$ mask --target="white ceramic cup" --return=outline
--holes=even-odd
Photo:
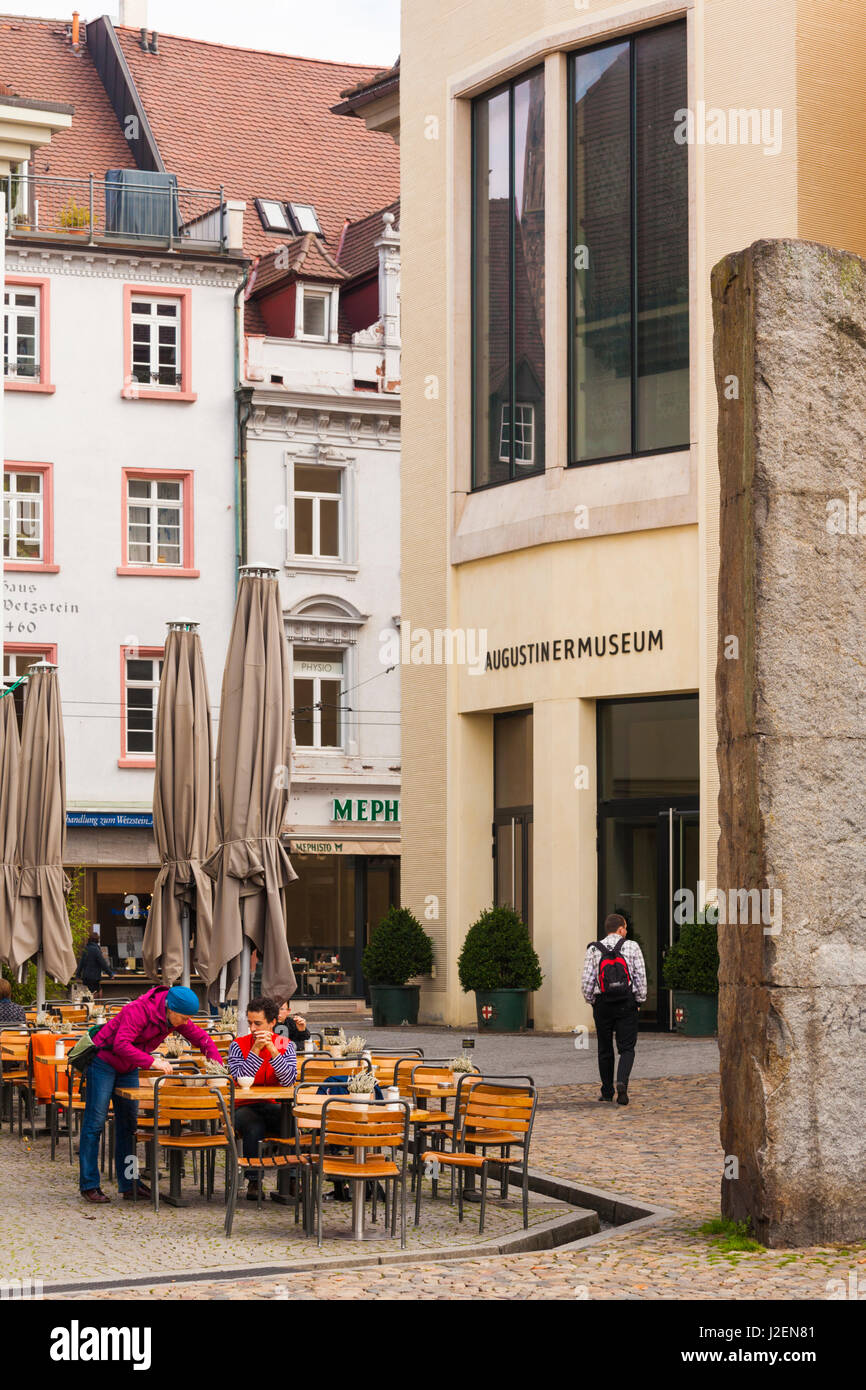
[[[250,1076],[237,1077],[237,1085],[246,1090],[252,1086],[255,1078]]]

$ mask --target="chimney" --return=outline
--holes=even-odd
[[[119,13],[118,22],[120,26],[143,29],[147,27],[148,9],[147,0],[119,0]]]
[[[79,47],[80,34],[79,13],[76,9],[72,14],[72,43],[73,49],[77,51]]]
[[[148,52],[148,44],[147,31],[145,27],[141,27],[140,30],[139,45],[142,51]]]
[[[153,30],[151,36],[151,40],[149,46],[149,51],[153,54],[158,54],[158,38],[157,31]]]

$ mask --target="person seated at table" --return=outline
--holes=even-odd
[[[311,1037],[305,1017],[296,1014],[292,1014],[289,1000],[275,995],[274,1002],[278,1005],[277,1028],[278,1032],[285,1035],[297,1047],[302,1047]]]
[[[157,1048],[174,1030],[211,1060],[221,1064],[220,1054],[208,1035],[190,1021],[200,1008],[195,992],[182,986],[156,987],[123,1006],[92,1038],[98,1052],[86,1071],[85,1109],[82,1121],[79,1150],[81,1195],[92,1204],[109,1202],[100,1185],[98,1146],[112,1100],[115,1120],[115,1151],[118,1188],[124,1199],[132,1200],[136,1152],[137,1101],[115,1094],[120,1089],[138,1088],[138,1070],[142,1068],[172,1074],[171,1062],[155,1053]],[[150,1189],[141,1181],[137,1182],[137,1196],[150,1197]]]
[[[0,1024],[13,1023],[26,1023],[26,1012],[23,1006],[12,1001],[11,997],[12,989],[10,982],[4,978],[0,977]]]
[[[254,1095],[255,1087],[294,1085],[297,1073],[296,1047],[286,1036],[273,1031],[279,1014],[276,1000],[266,997],[257,997],[250,1000],[246,1013],[250,1032],[234,1040],[229,1048],[227,1067],[233,1078],[253,1077],[253,1085],[246,1091],[238,1087],[235,1094],[235,1130],[242,1143],[243,1157],[257,1158],[260,1140],[280,1134],[280,1104],[273,1101],[256,1101]],[[247,1171],[247,1199],[256,1200],[260,1175]]]

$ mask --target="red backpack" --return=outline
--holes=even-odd
[[[588,943],[599,952],[596,975],[600,998],[616,1001],[627,998],[633,994],[633,985],[627,962],[621,953],[624,940],[620,939],[613,948],[609,948],[601,941]]]

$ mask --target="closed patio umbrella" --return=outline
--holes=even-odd
[[[19,766],[19,738],[13,695],[9,693],[0,697],[0,963],[11,964],[12,926],[18,892],[19,872],[17,861],[17,830]]]
[[[67,984],[76,968],[65,898],[71,884],[63,869],[66,823],[65,752],[57,668],[43,661],[31,666],[22,727],[19,772],[18,822],[18,856],[21,872],[17,905],[13,921],[12,944],[13,965],[18,966],[37,955],[37,1007],[44,1008],[44,980],[46,970],[58,983]]]
[[[154,888],[143,948],[144,969],[149,976],[171,986],[179,980],[188,988],[190,976],[190,916],[193,903],[196,915],[195,966],[204,975],[211,929],[213,882],[201,866],[213,846],[213,751],[208,689],[201,645],[196,624],[179,620],[168,625],[157,709],[153,806],[155,839],[162,863]]]
[[[222,686],[217,747],[215,811],[217,847],[204,866],[215,882],[213,924],[207,974],[210,995],[213,999],[223,966],[230,984],[237,978],[239,1026],[243,1028],[249,995],[250,947],[254,946],[263,962],[262,987],[265,993],[291,996],[297,988],[287,941],[285,888],[296,876],[280,838],[289,794],[291,711],[288,657],[275,570],[250,566],[242,567]]]

